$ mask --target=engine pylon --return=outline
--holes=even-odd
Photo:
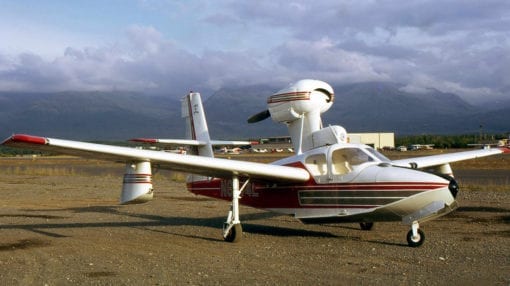
[[[299,154],[304,151],[311,149],[313,146],[312,134],[322,128],[321,114],[325,112],[332,106],[334,99],[334,92],[332,87],[325,82],[317,80],[304,79],[290,85],[286,88],[279,91],[268,98],[268,110],[273,120],[287,125],[295,152]]]

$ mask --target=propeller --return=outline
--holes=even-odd
[[[249,118],[248,118],[247,122],[250,123],[255,123],[266,119],[271,116],[269,110],[265,110],[263,111],[258,113],[254,115]]]

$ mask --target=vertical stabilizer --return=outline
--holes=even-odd
[[[194,146],[190,150],[192,154],[210,157],[214,156],[205,115],[200,94],[201,93],[191,92],[182,99],[182,116],[186,121],[186,138],[198,141],[200,145]]]

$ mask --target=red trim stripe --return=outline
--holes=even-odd
[[[123,183],[126,184],[151,184],[152,182],[152,175],[150,174],[125,174],[123,179]]]
[[[502,152],[506,154],[510,154],[510,145],[508,146],[507,146],[499,148]]]
[[[134,142],[149,143],[158,143],[158,139],[144,138],[135,138],[128,140]]]
[[[403,182],[399,183],[382,183],[353,183],[339,184],[321,185],[317,184],[303,185],[295,185],[291,186],[285,185],[275,187],[271,187],[267,188],[268,190],[284,190],[288,189],[305,190],[350,190],[355,191],[372,190],[385,191],[408,190],[427,190],[439,188],[448,186],[448,183],[442,184],[438,183],[416,182],[411,182],[407,183]],[[266,189],[266,188],[259,188],[262,189]]]
[[[194,120],[194,116],[191,103],[191,93],[188,97],[188,113],[190,122],[190,126],[191,130],[190,129],[191,134],[191,138],[192,140],[196,140],[197,139],[196,134]]]
[[[310,98],[310,92],[290,92],[288,93],[278,94],[270,96],[267,102],[268,103],[274,103],[291,101],[300,100],[309,100]]]

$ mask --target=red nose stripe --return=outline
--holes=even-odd
[[[501,147],[500,150],[504,153],[509,154],[510,152],[510,144],[509,146]]]

